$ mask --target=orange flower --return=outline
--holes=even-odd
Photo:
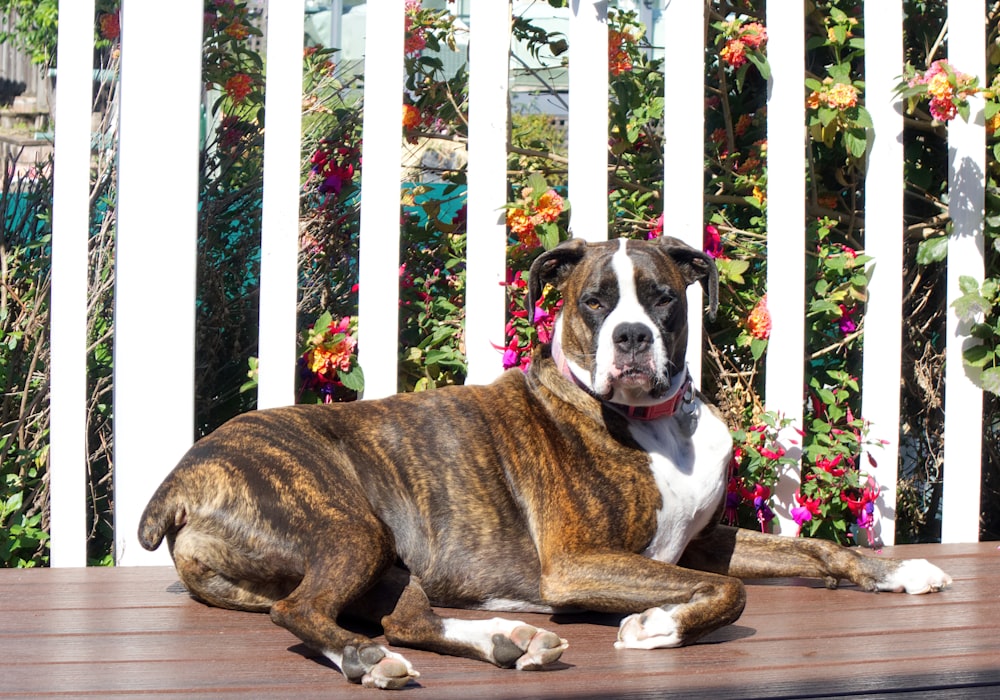
[[[234,20],[224,31],[225,34],[236,40],[245,40],[249,35],[249,29],[238,20]]]
[[[534,224],[530,216],[522,209],[514,208],[507,211],[507,224],[511,231],[520,238],[525,234],[533,232]]]
[[[767,306],[767,296],[765,293],[761,298],[750,313],[747,319],[747,327],[749,332],[754,338],[763,339],[769,338],[771,327],[771,318]]]
[[[227,80],[224,87],[224,91],[234,103],[238,104],[244,101],[252,90],[253,84],[253,80],[248,74],[242,73],[238,73]]]
[[[563,209],[563,198],[551,188],[540,196],[536,204],[536,210],[542,221],[548,223],[557,220]]]
[[[738,39],[732,39],[728,41],[720,52],[720,58],[734,68],[738,68],[747,62],[746,49],[744,42]]]
[[[633,66],[632,60],[629,54],[627,46],[635,41],[631,34],[613,29],[609,31],[608,41],[609,67],[611,74],[616,76],[628,71],[632,70]]]
[[[414,129],[420,124],[421,120],[420,110],[411,104],[403,104],[402,121],[404,129]]]

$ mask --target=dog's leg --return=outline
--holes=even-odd
[[[350,632],[337,624],[337,618],[346,605],[368,585],[370,572],[343,567],[339,561],[327,571],[314,569],[306,573],[299,587],[284,599],[275,602],[271,609],[271,618],[277,624],[284,627],[335,663],[349,681],[369,687],[394,689],[400,688],[419,676],[407,660],[362,635]]]
[[[265,571],[261,566],[262,557],[244,553],[234,548],[227,539],[203,532],[192,526],[186,526],[173,535],[168,535],[171,552],[179,577],[189,592],[196,598],[208,604],[223,608],[259,612],[267,612],[275,600],[285,597],[298,585],[301,577],[290,572],[295,568],[274,566]]]
[[[743,611],[746,598],[744,586],[738,579],[690,570],[644,557],[637,554],[603,553],[563,555],[550,559],[543,568],[542,600],[554,607],[577,607],[600,612],[631,614],[622,621],[616,647],[652,649],[690,644],[705,634],[735,621]]]
[[[551,632],[517,621],[495,618],[487,620],[464,620],[440,617],[434,612],[426,595],[416,577],[411,577],[393,612],[381,620],[388,641],[393,644],[486,661],[504,668],[516,668],[520,670],[537,670],[556,661],[567,647],[567,642]]]
[[[783,537],[750,530],[720,525],[691,542],[680,562],[684,566],[745,579],[785,577],[806,577],[823,579],[828,587],[836,587],[839,581],[846,580],[867,591],[889,591],[916,594],[938,591],[951,584],[952,578],[936,566],[924,560],[905,560],[871,556],[826,540]]]

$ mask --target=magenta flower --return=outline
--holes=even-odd
[[[852,308],[848,309],[844,304],[840,304],[839,307],[841,312],[841,316],[838,322],[839,329],[843,335],[847,335],[857,330],[857,324],[853,317],[857,312],[857,308]]]
[[[723,250],[721,236],[717,228],[712,223],[705,226],[703,238],[703,249],[705,253],[713,259],[717,259],[723,256]]]

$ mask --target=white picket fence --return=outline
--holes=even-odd
[[[161,4],[123,0],[114,405],[116,558],[119,565],[164,564],[167,552],[147,553],[135,543],[137,520],[152,491],[191,443],[193,432],[195,269],[202,0],[174,0],[167,11]],[[52,325],[51,560],[53,567],[85,564],[85,334],[91,75],[94,0],[64,0],[60,3],[59,80],[53,249]],[[902,0],[871,0],[865,3],[867,106],[875,122],[866,198],[867,250],[876,260],[867,310],[862,412],[890,442],[877,457],[880,465],[896,465],[898,452],[903,204],[902,112],[892,90],[902,70]],[[803,407],[805,137],[803,4],[771,2],[768,7],[769,58],[773,73],[768,99],[768,296],[773,325],[767,360],[766,405],[801,423]],[[387,202],[399,201],[403,0],[369,0],[367,37],[377,39],[377,49],[367,52],[364,127],[364,138],[361,225],[359,343],[369,399],[396,390],[399,215]],[[500,207],[505,203],[508,64],[509,3],[493,0],[471,3],[468,197],[467,338],[470,382],[488,382],[500,372],[505,313],[503,289],[506,231]],[[293,402],[303,0],[271,2],[267,28],[267,88],[260,321],[260,407]],[[575,233],[593,240],[606,238],[607,1],[570,0],[569,194]],[[665,185],[671,192],[670,231],[700,247],[702,234],[703,110],[703,2],[666,0],[667,26],[672,27],[665,80],[675,108],[666,110]],[[947,542],[978,540],[982,397],[957,360],[948,363],[943,538]],[[985,135],[981,110],[975,103],[969,124],[957,120],[949,126],[951,207],[955,227],[949,250],[948,299],[957,296],[959,274],[982,278]],[[986,74],[982,3],[951,0],[948,15],[951,61],[969,73]],[[878,528],[885,544],[894,541],[895,476],[882,466]],[[947,357],[959,358],[961,338],[949,312]],[[791,504],[797,478],[793,473],[779,485],[778,500]],[[700,316],[694,312],[691,348],[699,349]],[[787,507],[777,513],[784,532],[792,530]],[[693,289],[692,308],[701,309],[700,291]],[[701,358],[690,354],[697,377]]]

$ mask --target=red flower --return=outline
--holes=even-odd
[[[846,470],[838,466],[841,462],[843,458],[843,454],[838,454],[835,458],[831,459],[825,458],[816,458],[816,467],[825,471],[835,477],[843,476],[846,472]]]
[[[114,13],[105,13],[100,15],[99,20],[100,34],[102,38],[112,41],[120,37],[120,22],[118,12]]]

